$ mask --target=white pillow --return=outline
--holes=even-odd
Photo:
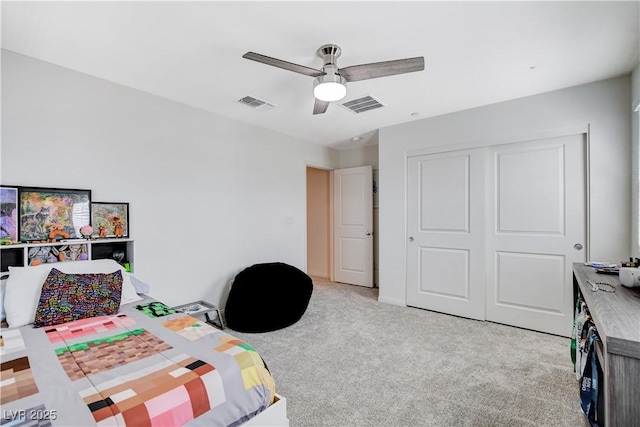
[[[4,308],[4,297],[6,286],[7,279],[1,279],[0,282],[0,321],[4,321],[6,318],[6,316]],[[4,274],[6,273],[1,273]]]
[[[95,260],[63,262],[23,267],[9,267],[9,277],[6,284],[4,305],[6,316],[6,320],[10,327],[22,326],[34,322],[36,310],[38,305],[42,287],[50,271],[54,267],[63,273],[74,274],[100,273],[104,274],[113,273],[120,268],[123,278],[121,305],[144,299],[136,294],[136,292],[129,275],[124,268],[114,260],[110,259]]]

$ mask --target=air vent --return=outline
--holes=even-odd
[[[375,109],[380,108],[386,106],[382,102],[370,95],[369,95],[339,104],[343,107],[355,113],[361,113]]]
[[[276,105],[260,99],[250,96],[246,96],[238,100],[239,103],[246,105],[252,108],[257,110],[264,111],[270,110],[276,106]]]

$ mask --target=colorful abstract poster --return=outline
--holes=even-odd
[[[42,241],[75,238],[83,238],[78,229],[90,223],[91,217],[91,190],[85,190],[42,188],[32,188],[20,187],[19,196],[20,221],[19,232],[21,241]]]
[[[4,239],[8,238],[13,242],[18,241],[18,188],[8,187],[0,187],[0,238]]]

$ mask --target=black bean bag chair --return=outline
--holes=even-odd
[[[235,331],[253,333],[273,331],[287,327],[297,322],[304,314],[308,306],[313,289],[312,279],[306,274],[297,268],[283,263],[270,263],[256,264],[245,269],[237,274],[232,284],[225,308],[225,320],[228,327]]]

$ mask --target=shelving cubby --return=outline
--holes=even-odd
[[[121,263],[128,263],[130,271],[133,271],[134,255],[133,246],[134,240],[127,238],[115,238],[111,239],[98,239],[92,240],[78,239],[45,243],[24,243],[0,246],[0,272],[8,272],[8,266],[26,266],[31,265],[34,258],[38,258],[45,264],[52,256],[58,262],[80,261],[84,258],[92,260],[99,259],[115,259],[114,253],[121,250],[124,254]],[[61,261],[60,252],[64,255]]]

